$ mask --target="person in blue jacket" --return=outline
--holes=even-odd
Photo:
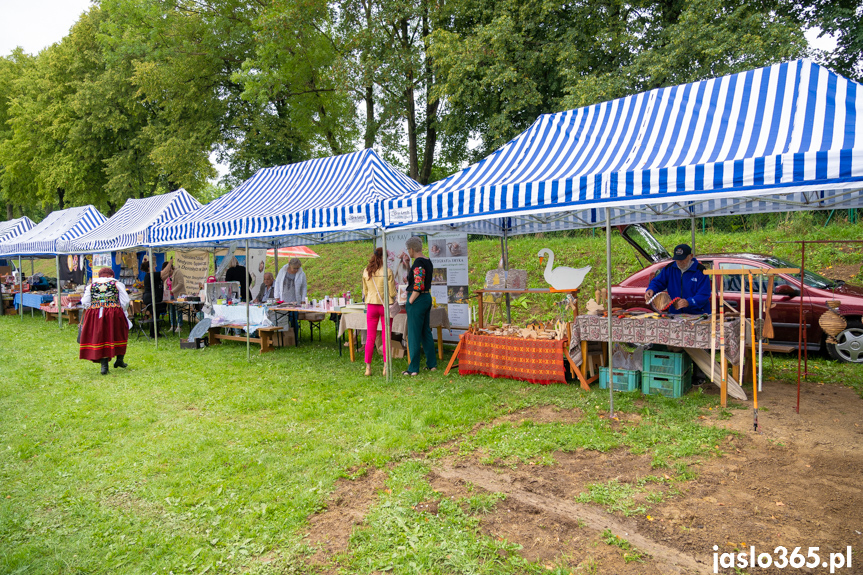
[[[710,280],[704,273],[705,268],[695,258],[689,245],[681,244],[674,248],[673,262],[669,263],[657,276],[652,279],[645,293],[645,299],[649,300],[656,293],[666,290],[672,299],[679,298],[667,312],[673,314],[685,313],[690,314],[699,314],[710,313],[710,297],[711,293]]]

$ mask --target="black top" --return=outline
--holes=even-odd
[[[248,275],[245,266],[236,265],[238,266],[228,268],[226,272],[225,279],[226,282],[236,281],[240,283],[241,289],[242,300],[248,302]]]
[[[164,286],[159,272],[151,272],[146,274],[143,279],[144,287],[142,298],[145,305],[152,305],[153,301],[151,290],[150,276],[152,275],[155,288],[155,302],[157,305],[162,303]]]
[[[422,257],[418,257],[413,262],[408,278],[407,291],[410,292],[416,291],[422,293],[430,291],[433,269],[433,264],[428,258]]]

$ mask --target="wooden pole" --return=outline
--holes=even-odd
[[[711,325],[710,330],[711,346],[710,379],[712,383],[715,383],[715,368],[716,346],[716,293],[716,277],[710,276],[711,286]],[[718,280],[722,281],[721,276]]]
[[[744,380],[745,351],[746,353],[745,340],[746,300],[746,292],[745,281],[746,275],[742,274],[740,277],[740,324],[739,336],[740,340],[739,345],[739,358],[740,382]]]
[[[753,276],[750,271],[749,275],[750,297],[751,330],[750,328],[751,338],[751,347],[752,369],[753,387],[754,409],[754,430],[758,431],[757,408],[758,410],[757,395],[758,390],[757,387],[756,360],[755,341],[755,321],[753,289]]]

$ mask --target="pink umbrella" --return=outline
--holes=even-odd
[[[281,259],[283,257],[292,258],[294,257],[299,258],[316,258],[320,256],[306,246],[298,246],[292,247],[279,248],[278,255]],[[275,255],[275,250],[269,249],[266,255],[271,257]]]

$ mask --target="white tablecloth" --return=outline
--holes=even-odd
[[[246,321],[246,304],[230,305],[217,305],[212,305],[213,311],[212,315],[206,317],[211,318],[213,327],[228,324],[238,324],[245,327]],[[249,306],[249,319],[250,329],[253,331],[261,327],[269,327],[273,325],[267,315],[265,306],[255,305]]]
[[[357,312],[343,314],[339,327],[339,336],[342,336],[347,329],[353,329],[362,331],[366,331],[367,322],[365,312]],[[447,329],[451,329],[446,307],[431,308],[430,321],[430,327],[433,328],[441,327]],[[400,313],[393,317],[392,329],[393,333],[404,334],[407,330],[407,313]]]

